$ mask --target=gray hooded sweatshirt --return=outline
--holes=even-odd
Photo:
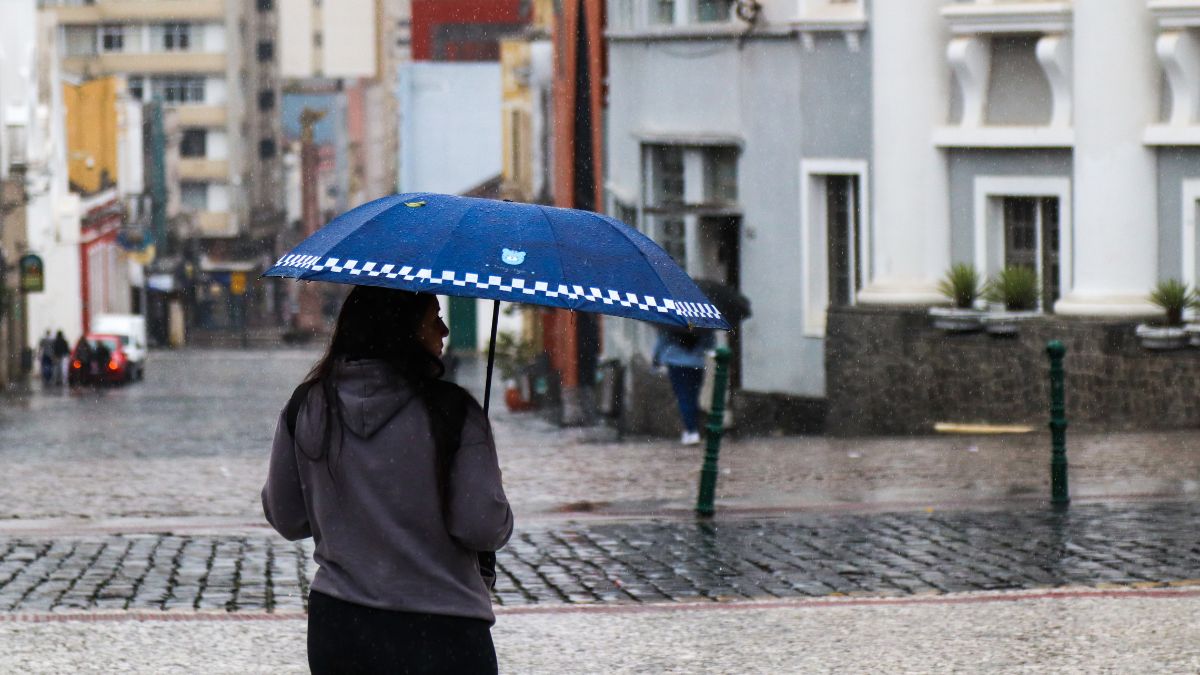
[[[411,388],[379,361],[340,361],[334,374],[345,423],[344,441],[334,453],[332,476],[324,457],[317,462],[308,458],[318,450],[323,428],[323,391],[313,386],[295,424],[302,448],[293,442],[286,425],[286,410],[281,412],[274,440],[267,482],[262,491],[263,510],[269,523],[289,541],[313,536],[318,568],[312,589],[352,603],[383,609],[476,618],[494,622],[489,593],[479,573],[477,552],[499,550],[507,541],[513,529],[513,516],[503,490],[495,447],[487,418],[475,400],[469,401],[460,445],[449,473],[449,484],[444,506],[437,487],[434,444],[426,409]]]

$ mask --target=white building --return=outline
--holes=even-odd
[[[26,173],[26,200],[25,209],[28,250],[42,258],[45,274],[45,291],[27,295],[27,337],[31,345],[47,331],[62,330],[68,336],[78,336],[83,328],[80,268],[80,201],[69,189],[61,80],[56,55],[57,30],[52,16],[39,15],[35,0],[6,1],[4,19],[0,24],[0,116],[4,133],[0,143],[0,170],[5,176],[17,165]]]
[[[817,400],[825,395],[825,313],[837,304],[901,306],[944,302],[935,287],[952,263],[972,263],[988,276],[1013,263],[1036,268],[1042,283],[1043,311],[1064,316],[1134,317],[1156,312],[1145,298],[1157,280],[1174,277],[1195,285],[1200,274],[1196,225],[1200,194],[1200,2],[1194,0],[904,0],[762,0],[758,3],[711,0],[609,0],[609,108],[606,169],[611,213],[636,224],[685,263],[689,273],[734,283],[753,301],[753,315],[740,332],[741,386],[745,391]],[[615,319],[606,323],[606,350],[627,358],[649,352],[651,330]]]

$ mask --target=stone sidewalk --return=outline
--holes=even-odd
[[[499,606],[663,603],[844,596],[904,596],[988,590],[1042,589],[1069,586],[1116,586],[1143,587],[1200,585],[1200,540],[1193,524],[1200,519],[1200,502],[1162,502],[1075,506],[1068,511],[1026,510],[793,515],[775,518],[730,518],[707,522],[680,520],[569,524],[521,529],[499,556],[500,575],[494,598]],[[118,534],[105,536],[0,538],[0,611],[23,612],[78,610],[212,610],[262,612],[303,611],[312,572],[311,540],[294,543],[263,533],[230,535]]]

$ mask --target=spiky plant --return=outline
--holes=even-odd
[[[1002,270],[987,284],[984,294],[987,301],[1001,303],[1008,311],[1025,311],[1037,309],[1040,292],[1038,275],[1034,269],[1024,266],[1007,266]]]
[[[952,266],[938,285],[938,291],[951,300],[956,308],[965,309],[971,308],[982,292],[983,283],[980,275],[973,265],[966,263],[957,263]]]
[[[1182,282],[1176,279],[1169,279],[1158,282],[1150,294],[1149,299],[1151,303],[1164,310],[1167,326],[1181,326],[1183,322],[1183,310],[1197,305],[1197,296],[1195,291]]]

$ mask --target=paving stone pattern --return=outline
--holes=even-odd
[[[1200,539],[1193,525],[1200,517],[1200,503],[1083,505],[1061,513],[1052,511],[911,513],[859,515],[812,515],[705,522],[661,521],[563,526],[519,531],[499,556],[500,573],[495,600],[502,605],[665,602],[838,595],[895,595],[1076,585],[1184,583],[1200,579]],[[273,536],[114,535],[110,536],[43,539],[20,537],[0,539],[0,611],[140,609],[300,611],[304,608],[313,567],[311,541],[292,543]]]

